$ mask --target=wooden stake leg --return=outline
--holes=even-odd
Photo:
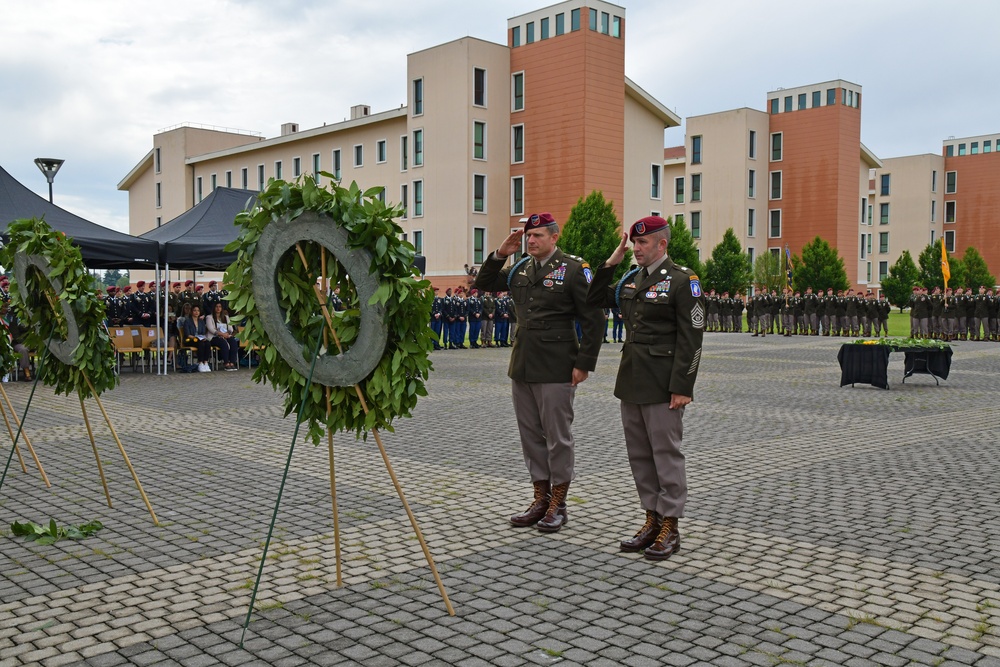
[[[87,383],[117,445],[130,472],[144,502],[152,518],[155,525],[159,526],[158,520],[145,492],[122,444],[113,425],[93,384],[86,373],[82,374]]]
[[[98,467],[100,477],[109,508],[113,507],[106,478],[101,461],[87,413],[82,395],[78,395],[83,416],[88,434]]]
[[[21,435],[23,438],[47,488],[51,488],[51,484],[37,455],[24,429],[1,382],[0,385],[0,392],[12,417],[16,426],[21,429]],[[21,457],[20,452],[18,452],[19,460]],[[22,467],[24,467],[23,460]]]
[[[329,461],[331,494],[334,528],[336,571],[336,579],[338,587],[342,586],[342,562],[339,520],[336,491],[334,460],[333,437],[332,431],[327,430]]]
[[[15,453],[23,472],[28,473],[27,468],[20,450],[16,442],[16,436],[11,426],[6,412],[6,408],[0,405],[0,411],[2,411],[4,421],[11,438]]]

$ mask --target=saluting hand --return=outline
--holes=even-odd
[[[521,240],[524,233],[524,229],[515,230],[502,242],[497,251],[498,256],[504,257],[509,257],[521,248]]]
[[[628,238],[628,234],[623,231],[621,242],[609,258],[606,260],[605,265],[609,267],[616,266],[623,261],[627,250]]]

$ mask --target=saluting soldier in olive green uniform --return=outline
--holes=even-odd
[[[681,451],[683,407],[691,402],[701,356],[706,309],[698,277],[685,267],[676,265],[666,254],[670,232],[668,223],[656,215],[636,222],[613,254],[598,271],[589,291],[588,302],[592,305],[620,305],[625,318],[626,336],[614,394],[621,400],[621,411],[628,456],[639,497],[646,512],[646,522],[634,537],[620,542],[620,550],[628,552],[645,551],[645,559],[664,560],[680,549],[679,518],[683,516],[687,492],[684,457]],[[632,267],[614,287],[611,282],[616,266],[623,260],[628,239],[633,241],[633,253],[640,267]]]
[[[594,273],[582,258],[565,254],[555,246],[560,232],[557,223],[549,213],[529,215],[522,230],[514,231],[480,268],[475,284],[479,290],[496,291],[510,290],[518,323],[508,370],[512,383],[512,394],[524,458],[534,486],[534,500],[526,511],[510,518],[512,525],[519,527],[535,525],[542,532],[557,532],[567,521],[566,498],[574,470],[574,444],[571,430],[575,389],[595,368],[605,326],[603,310],[587,305],[587,292]],[[521,247],[521,237],[526,237],[528,255],[509,267],[503,268],[507,258]],[[579,322],[583,336],[578,343],[574,323]]]

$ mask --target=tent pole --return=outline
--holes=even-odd
[[[154,324],[159,328],[159,324],[161,320],[161,311],[159,298],[155,298],[156,307]],[[160,339],[160,332],[157,330],[157,338],[154,344],[154,349],[149,351],[151,355],[155,355],[160,350],[158,349],[162,342]],[[160,267],[159,261],[157,261],[155,267],[155,285],[159,287],[161,278]],[[159,357],[157,356],[157,360],[158,374],[159,376]],[[155,288],[153,293],[156,294]]]
[[[166,285],[163,294],[163,306],[164,310],[163,331],[164,335],[162,353],[163,365],[163,375],[167,375],[168,370],[167,357],[167,351],[169,344],[170,333],[169,324],[169,290],[171,286],[169,270],[169,264],[168,260],[165,264]]]

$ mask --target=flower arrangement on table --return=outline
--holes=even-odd
[[[947,343],[943,341],[932,339],[904,338],[881,338],[877,339],[858,339],[852,342],[857,345],[876,345],[889,347],[892,350],[910,349],[917,348],[937,350],[942,350],[949,347]]]

